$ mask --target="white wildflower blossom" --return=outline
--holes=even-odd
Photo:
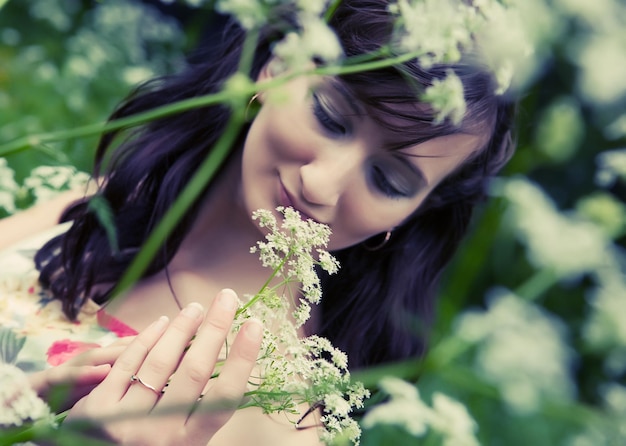
[[[599,0],[593,3],[576,0],[555,0],[554,5],[564,17],[569,17],[584,26],[584,32],[572,32],[571,38],[566,42],[567,54],[573,64],[578,66],[577,82],[580,93],[589,101],[598,105],[602,105],[615,102],[626,95],[626,55],[623,50],[626,40],[624,29],[626,22],[626,9],[623,2],[616,0]]]
[[[618,117],[610,124],[605,128],[604,133],[605,137],[611,140],[615,140],[626,137],[626,113],[623,113]]]
[[[300,327],[310,318],[311,310],[310,304],[305,299],[300,299],[300,303],[294,312],[294,316],[296,327]]]
[[[312,406],[325,405],[321,438],[328,443],[338,438],[349,439],[354,445],[359,443],[360,429],[357,423],[349,417],[353,409],[363,407],[363,401],[370,393],[359,383],[352,383],[347,368],[348,360],[345,353],[335,348],[329,340],[318,336],[299,338],[298,330],[310,317],[311,305],[319,303],[321,298],[320,282],[315,270],[317,265],[332,275],[338,268],[338,262],[325,250],[330,236],[329,228],[310,219],[304,221],[298,212],[292,208],[278,207],[276,211],[283,217],[280,225],[272,212],[265,210],[254,211],[253,218],[266,232],[265,239],[252,248],[250,252],[257,253],[263,265],[270,267],[273,271],[271,278],[259,293],[251,297],[238,311],[238,326],[246,317],[257,317],[269,328],[265,330],[256,370],[258,374],[253,390],[248,393],[251,403],[267,412],[281,411],[298,415],[298,406],[304,402]],[[298,284],[298,295],[292,295],[290,285]],[[279,294],[277,290],[284,287],[288,291]],[[278,280],[279,285],[273,285],[271,279]]]
[[[592,311],[586,319],[583,329],[583,337],[587,345],[595,350],[604,352],[604,368],[609,375],[618,376],[626,371],[626,327],[624,323],[626,319],[626,280],[618,271],[601,275],[601,283],[590,293],[588,301]]]
[[[324,396],[324,405],[325,409],[330,411],[342,417],[347,417],[352,410],[351,405],[344,398],[343,394],[336,393],[332,393]]]
[[[618,149],[614,150],[607,150],[597,155],[596,160],[598,167],[596,175],[596,183],[602,187],[609,187],[619,180],[626,181],[626,149]]]
[[[444,436],[442,446],[478,446],[479,443],[475,436],[476,431],[478,426],[463,404],[439,392],[435,392],[432,398],[433,402],[434,416],[431,423],[432,428]]]
[[[573,58],[579,65],[579,73],[578,84],[582,95],[591,101],[601,105],[613,103],[619,99],[626,97],[626,53],[624,49],[626,42],[626,34],[623,30],[624,24],[621,24],[622,29],[605,31],[604,29],[586,38],[584,43],[579,45]]]
[[[20,426],[26,422],[41,420],[54,425],[53,416],[45,402],[38,397],[36,392],[31,388],[28,379],[22,370],[13,365],[5,363],[0,363],[0,403],[0,427]]]
[[[555,272],[559,278],[574,277],[586,272],[594,271],[607,265],[610,261],[611,243],[605,232],[595,224],[574,214],[569,215],[559,212],[553,203],[539,187],[522,178],[513,178],[500,183],[500,191],[510,202],[509,215],[510,221],[518,236],[526,245],[529,259],[537,269],[549,269]]]
[[[337,61],[343,54],[340,44],[334,32],[322,17],[329,1],[323,0],[218,0],[216,4],[216,10],[222,13],[234,15],[242,26],[248,30],[260,28],[273,20],[272,14],[277,6],[287,6],[295,12],[297,27],[286,33],[284,38],[274,46],[273,51],[283,65],[283,69],[301,69],[309,66],[314,59],[319,59],[329,62]]]
[[[19,190],[19,186],[15,180],[15,172],[9,167],[5,158],[0,158],[0,208],[3,208],[7,213],[11,214],[16,211],[15,197]]]
[[[493,291],[489,299],[489,307],[487,311],[472,311],[464,313],[457,321],[456,332],[460,338],[477,344],[477,367],[484,378],[498,387],[504,400],[512,409],[522,413],[529,413],[537,410],[545,398],[557,399],[567,401],[573,397],[574,387],[570,370],[574,355],[566,343],[564,328],[561,322],[538,307],[519,298],[506,290]]]
[[[442,123],[447,117],[455,124],[459,124],[462,120],[466,111],[466,105],[464,97],[464,91],[462,82],[452,70],[448,70],[445,79],[435,79],[431,86],[427,87],[422,97],[423,100],[431,105],[435,112],[435,123]]]
[[[390,396],[390,400],[376,406],[367,412],[362,421],[362,426],[369,429],[379,424],[399,426],[412,435],[418,437],[425,435],[434,416],[434,411],[423,402],[416,387],[396,377],[389,376],[382,378],[379,383],[379,387]]]
[[[435,432],[441,437],[443,446],[475,446],[479,444],[475,436],[477,425],[463,404],[442,393],[437,392],[433,395],[431,408],[420,397],[418,389],[413,385],[396,377],[386,376],[378,383],[381,390],[389,396],[389,400],[376,406],[367,413],[363,419],[362,424],[364,428],[371,428],[379,424],[398,426],[414,437],[423,437],[430,431]]]
[[[474,9],[460,2],[451,0],[399,0],[390,6],[391,12],[397,15],[395,45],[402,51],[419,53],[418,59],[421,65],[427,68],[437,63],[454,62],[460,60],[462,48],[471,46],[472,40],[472,29],[471,22],[475,16]]]
[[[289,32],[281,41],[276,44],[273,50],[274,54],[283,65],[282,69],[300,70],[310,66],[313,59],[320,59],[327,62],[335,62],[342,56],[343,52],[337,36],[324,20],[323,18],[313,14],[304,14],[299,17],[301,29]]]
[[[254,211],[252,218],[258,221],[259,226],[269,231],[265,237],[265,241],[259,241],[251,251],[258,252],[263,265],[271,268],[286,278],[292,277],[296,281],[300,283],[300,289],[305,300],[312,304],[318,304],[321,297],[320,282],[314,267],[319,266],[330,274],[335,273],[338,269],[338,262],[324,249],[327,245],[330,235],[330,230],[326,225],[320,224],[310,219],[303,221],[298,211],[291,208],[280,207],[276,210],[284,216],[280,227],[271,211],[265,210]],[[316,260],[311,253],[314,249],[320,260]]]
[[[582,216],[597,224],[602,231],[611,239],[616,239],[626,232],[626,203],[614,196],[613,194],[601,191],[596,191],[578,200],[576,204],[576,211]]]
[[[512,84],[518,87],[525,85],[534,74],[542,60],[534,49],[545,41],[551,41],[559,28],[553,13],[539,0],[516,1],[477,0],[470,3],[451,0],[399,0],[390,5],[390,11],[397,16],[393,48],[402,52],[416,52],[420,64],[426,69],[436,64],[460,61],[463,52],[470,54],[480,54],[482,62],[490,68],[497,83],[496,94],[504,94]]]
[[[473,2],[477,8],[482,21],[475,31],[477,46],[483,60],[494,72],[499,85],[497,92],[502,94],[510,87],[521,89],[533,79],[548,55],[544,54],[545,50],[563,31],[561,17],[543,0],[510,0],[503,2],[496,0],[482,0]]]
[[[218,0],[215,5],[215,10],[223,14],[231,15],[235,16],[244,29],[248,30],[261,27],[267,22],[268,16],[268,9],[278,1],[268,0],[264,1],[258,0]]]
[[[611,413],[617,414],[621,414],[622,416],[626,416],[626,386],[616,383],[610,383],[603,386],[601,394],[602,393],[604,404]]]
[[[81,188],[85,188],[90,178],[88,174],[77,171],[74,167],[68,166],[39,166],[32,170],[30,174],[24,181],[24,187],[34,195],[36,203],[46,201],[62,192],[62,191]]]

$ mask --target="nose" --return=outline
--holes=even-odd
[[[301,187],[302,197],[311,204],[325,206],[335,206],[338,202],[342,194],[354,178],[354,174],[358,169],[360,164],[361,158],[356,151],[347,150],[345,148],[335,148],[334,153],[328,152],[322,156],[318,156],[306,164],[300,167]],[[338,154],[339,150],[345,153]]]

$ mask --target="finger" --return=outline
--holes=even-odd
[[[116,343],[106,347],[96,348],[87,351],[78,355],[63,363],[63,365],[77,366],[90,365],[113,364],[115,361],[126,348],[130,344],[131,340],[128,340],[123,343]]]
[[[190,341],[198,329],[204,318],[204,309],[200,304],[194,302],[185,307],[173,321],[165,332],[151,350],[135,374],[141,381],[129,389],[125,399],[134,409],[151,408],[160,397],[160,390],[164,388],[167,382],[176,369]]]
[[[69,367],[66,364],[29,375],[29,381],[32,387],[41,395],[47,394],[52,387],[67,384],[71,384],[75,386],[86,386],[98,384],[106,377],[112,367],[107,364],[95,366],[73,366]]]
[[[220,371],[219,376],[209,390],[196,410],[189,418],[187,424],[188,431],[191,436],[204,435],[210,437],[228,421],[240,403],[247,389],[247,385],[257,359],[262,341],[263,329],[261,323],[256,320],[249,320],[243,325],[234,342],[228,357]]]
[[[184,405],[188,407],[196,401],[212,374],[218,357],[231,327],[237,306],[237,296],[234,291],[226,289],[219,292],[211,305],[204,321],[190,347],[175,373],[172,377],[167,390],[159,404],[165,407],[170,407],[176,405]],[[189,415],[185,413],[185,418]]]
[[[140,333],[134,339],[119,356],[108,375],[96,389],[92,393],[95,398],[102,398],[101,402],[110,401],[120,401],[126,393],[130,384],[130,378],[141,366],[149,352],[163,334],[169,324],[169,320],[166,316],[162,316],[154,322]]]

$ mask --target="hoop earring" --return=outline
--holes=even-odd
[[[257,102],[261,102],[259,101],[258,100],[260,95],[259,91],[252,96],[248,102],[248,103],[244,112],[244,118],[246,122],[247,122],[251,120],[251,115],[255,116],[259,109],[259,106],[254,106],[256,101]],[[250,113],[252,109],[253,113]]]
[[[376,251],[380,249],[387,244],[387,243],[390,239],[392,234],[392,231],[387,231],[384,238],[382,242],[376,245],[372,246],[368,246],[367,244],[363,243],[362,244],[365,249],[369,251]]]

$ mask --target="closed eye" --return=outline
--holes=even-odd
[[[387,177],[384,171],[378,166],[372,166],[372,172],[371,176],[373,183],[377,189],[385,195],[390,198],[396,198],[396,199],[405,197],[409,196],[405,192],[401,191],[392,184]]]

